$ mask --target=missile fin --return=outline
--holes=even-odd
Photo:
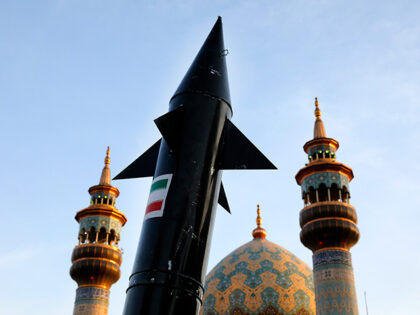
[[[181,106],[172,111],[169,112],[161,116],[154,120],[155,123],[169,147],[175,152],[178,146],[179,141],[180,137],[182,123],[184,118],[184,106]]]
[[[264,155],[230,120],[226,120],[224,134],[224,143],[219,162],[219,169],[226,170],[249,169],[277,169]]]
[[[162,138],[154,144],[146,151],[116,176],[113,178],[114,180],[123,179],[136,178],[153,176],[155,171],[157,160]]]
[[[223,183],[221,183],[220,188],[218,201],[219,205],[223,207],[228,213],[231,213],[230,209],[226,195],[224,188]]]

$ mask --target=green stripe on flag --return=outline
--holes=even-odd
[[[150,192],[152,192],[159,189],[165,189],[167,185],[168,181],[168,179],[162,179],[157,181],[152,184]]]

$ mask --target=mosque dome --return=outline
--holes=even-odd
[[[316,309],[312,270],[301,260],[284,248],[266,239],[266,232],[261,226],[260,212],[258,207],[257,227],[253,232],[253,240],[236,249],[218,263],[206,277],[201,315],[214,315],[218,314],[235,315],[267,314],[288,315],[316,315]]]

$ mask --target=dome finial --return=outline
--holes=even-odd
[[[315,115],[316,119],[314,127],[314,139],[317,138],[326,138],[326,134],[322,119],[321,118],[321,111],[319,107],[318,97],[315,97]]]
[[[110,186],[111,184],[111,178],[109,165],[110,163],[110,147],[108,146],[107,148],[105,160],[105,165],[102,171],[102,173],[100,179],[99,185],[106,185]]]
[[[261,212],[259,204],[257,206],[257,217],[256,221],[258,229],[259,228],[261,228],[262,220],[261,216]]]
[[[256,220],[257,228],[254,229],[252,233],[252,234],[255,240],[255,238],[261,239],[265,239],[267,234],[267,233],[265,229],[261,227],[262,223],[262,220],[260,206],[258,203],[257,208],[257,216]]]

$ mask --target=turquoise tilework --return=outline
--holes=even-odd
[[[116,235],[120,236],[121,230],[121,223],[117,220],[109,217],[97,216],[90,216],[92,217],[87,217],[79,221],[79,234],[84,228],[86,232],[87,231],[93,226],[96,230],[100,230],[103,226],[107,231],[115,230]]]
[[[311,269],[294,255],[283,248],[267,240],[255,239],[231,253],[218,264],[209,274],[206,279],[203,306],[200,313],[205,315],[228,314],[277,314],[292,315],[300,314],[304,315],[315,314],[315,303],[313,279]]]
[[[326,172],[321,172],[323,173],[318,173],[311,175],[307,177],[303,180],[301,185],[302,193],[307,193],[310,186],[314,187],[314,189],[318,189],[320,184],[325,184],[329,189],[334,182],[340,189],[344,186],[349,190],[349,185],[348,178],[340,173]]]
[[[351,253],[339,250],[328,250],[314,254],[314,273],[316,300],[317,315],[358,315],[357,299],[354,278],[353,269],[351,263]]]
[[[76,306],[82,304],[97,304],[101,305],[108,306],[109,302],[109,298],[110,292],[111,291],[96,287],[81,287],[76,290],[76,295],[75,304]]]

